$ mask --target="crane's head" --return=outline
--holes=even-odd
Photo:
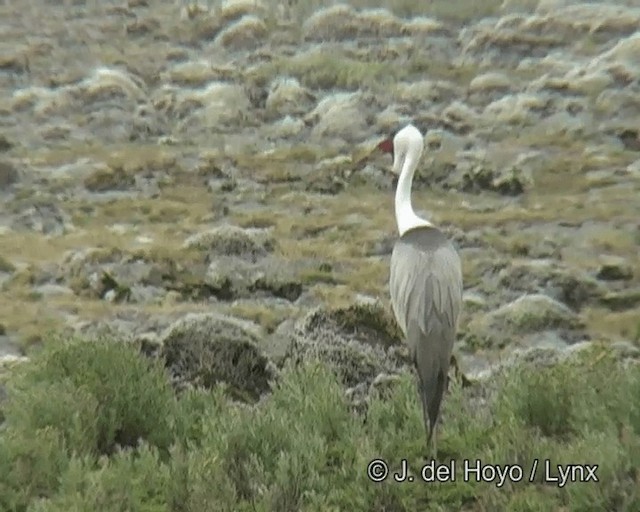
[[[378,144],[378,149],[391,154],[393,159],[393,165],[392,169],[393,173],[399,175],[407,156],[410,156],[414,162],[418,162],[424,147],[424,139],[422,134],[414,125],[410,124],[395,133],[393,136],[384,140]]]

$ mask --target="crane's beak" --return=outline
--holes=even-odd
[[[387,138],[378,144],[377,147],[380,150],[387,153],[393,154],[393,140],[389,138]]]

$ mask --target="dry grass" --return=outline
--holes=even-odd
[[[640,309],[636,309],[622,312],[612,312],[603,308],[588,308],[584,313],[587,329],[593,334],[596,339],[599,337],[606,339],[619,337],[623,339],[630,340],[636,343],[640,343]]]
[[[55,332],[64,327],[64,322],[51,306],[42,302],[29,300],[29,292],[28,288],[22,288],[19,292],[9,298],[7,293],[1,293],[5,297],[0,298],[0,318],[2,318],[2,325],[7,333],[19,333],[20,341],[24,348],[40,343],[47,334]]]
[[[271,62],[262,66],[250,76],[255,79],[266,80],[282,75],[288,75],[297,78],[303,85],[315,89],[331,89],[336,88],[348,90],[355,90],[363,88],[383,88],[399,78],[390,72],[388,63],[382,62],[364,62],[348,57],[332,53],[305,54],[298,57],[278,58]]]
[[[417,16],[428,16],[455,22],[461,22],[493,15],[498,13],[503,0],[483,0],[475,2],[454,3],[444,0],[433,0],[423,3],[417,3],[410,0],[352,0],[347,3],[359,9],[372,8],[386,8],[396,15],[405,18],[409,18]],[[296,19],[304,19],[319,9],[327,6],[327,2],[319,0],[303,0],[295,4],[293,8],[293,14]]]
[[[384,93],[393,85],[404,80],[421,79],[428,75],[430,79],[444,79],[465,85],[478,73],[478,67],[474,65],[457,66],[449,61],[443,61],[426,52],[417,52],[401,57],[392,53],[386,55],[379,53],[375,54],[349,55],[341,54],[341,50],[335,49],[331,52],[304,53],[298,56],[278,58],[257,68],[248,74],[249,79],[266,82],[278,76],[292,76],[298,79],[303,85],[316,90],[340,89],[350,91],[368,89]]]
[[[236,159],[242,168],[257,167],[263,169],[266,189],[253,199],[262,209],[233,208],[228,221],[244,226],[273,227],[275,237],[279,240],[278,253],[288,260],[313,259],[325,263],[333,270],[303,273],[300,277],[317,298],[330,304],[347,303],[357,292],[386,298],[388,271],[385,258],[366,258],[366,250],[384,234],[391,235],[395,232],[393,213],[393,194],[356,181],[338,196],[310,194],[271,182],[273,176],[293,154],[302,161],[312,162],[323,156],[318,148],[303,146],[269,154],[241,155]],[[211,203],[227,200],[222,193],[219,198],[202,186],[181,184],[163,189],[159,198],[123,198],[104,203],[87,203],[81,200],[71,201],[64,206],[79,229],[60,237],[47,237],[34,233],[8,233],[3,235],[4,259],[11,262],[36,265],[60,260],[65,251],[94,246],[127,250],[137,246],[151,254],[151,258],[185,259],[179,248],[186,237],[211,224]],[[532,239],[520,233],[519,226],[563,220],[574,222],[625,220],[632,222],[634,190],[601,193],[601,202],[588,203],[587,193],[580,193],[579,175],[572,175],[572,180],[564,181],[565,187],[544,193],[536,188],[520,201],[492,199],[498,205],[502,200],[505,205],[486,212],[462,208],[463,201],[475,206],[483,198],[466,194],[425,189],[413,192],[416,209],[426,208],[438,224],[451,224],[468,231],[489,226],[505,230],[490,244],[504,254],[513,254],[519,245]],[[35,301],[26,288],[11,289],[11,300],[1,306],[8,328],[32,337],[38,332],[61,325],[51,305]],[[597,231],[586,243],[596,251],[625,255],[638,265],[636,236],[621,229]],[[110,155],[110,162],[132,170],[151,165],[171,165],[173,158],[169,153],[153,155],[146,147],[130,153],[100,151],[96,154]],[[268,314],[263,308],[236,307],[237,314],[256,321],[270,330],[281,314]],[[478,282],[480,269],[471,261],[465,261],[465,281],[469,287]],[[587,254],[578,265],[593,268],[598,262]],[[555,182],[554,174],[550,170],[539,177],[538,183]],[[130,226],[122,235],[108,227],[115,224]],[[146,245],[137,244],[136,236],[148,236],[153,241]],[[84,315],[91,306],[83,304],[78,314]],[[354,223],[345,222],[349,218],[362,218]],[[614,321],[598,331],[615,326]],[[251,202],[251,197],[244,196],[243,201]]]
[[[5,234],[0,238],[10,250],[6,254],[14,263],[39,264],[50,262],[59,262],[66,251],[95,246],[125,248],[132,242],[131,236],[120,235],[103,226],[97,227],[88,231],[70,233],[61,237],[45,237],[37,233],[12,232]]]
[[[258,304],[249,302],[238,302],[226,308],[229,314],[254,322],[264,328],[267,333],[273,332],[280,323],[286,319],[298,315],[298,308],[293,307],[285,308],[276,308],[262,304]]]

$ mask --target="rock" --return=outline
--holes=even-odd
[[[532,180],[528,172],[523,168],[512,166],[508,166],[500,169],[495,167],[484,159],[482,155],[467,151],[458,153],[459,160],[454,171],[445,165],[444,172],[449,168],[449,173],[445,175],[445,183],[448,187],[463,191],[477,194],[484,190],[488,190],[507,196],[516,196],[521,194],[532,185]]]
[[[299,278],[293,275],[292,270],[299,265],[292,267],[287,261],[271,260],[265,260],[254,272],[250,290],[254,294],[266,293],[266,294],[292,302],[296,301],[302,294],[303,288]]]
[[[231,50],[253,49],[260,45],[267,34],[267,28],[264,22],[259,18],[253,15],[247,14],[221,31],[214,41],[214,43]]]
[[[186,249],[196,249],[208,252],[210,259],[217,255],[224,256],[237,256],[255,262],[258,258],[263,257],[274,250],[276,244],[275,240],[267,229],[251,228],[246,229],[231,225],[222,225],[207,231],[193,235],[186,240],[182,246]]]
[[[292,302],[298,299],[302,292],[302,285],[300,281],[294,274],[292,266],[278,260],[268,258],[253,262],[228,256],[217,256],[209,265],[203,282],[210,287],[215,295],[222,300],[232,300],[263,295],[281,298]]]
[[[596,278],[606,281],[625,280],[631,280],[633,277],[633,270],[631,266],[624,258],[616,256],[607,255],[601,257],[601,264],[597,272]]]
[[[540,369],[548,368],[567,362],[579,360],[585,365],[585,356],[592,359],[594,363],[604,356],[609,355],[613,356],[622,367],[628,364],[638,364],[640,360],[640,349],[627,342],[606,343],[599,343],[591,341],[581,341],[563,348],[546,346],[544,347],[520,348],[513,350],[509,356],[490,366],[484,371],[477,375],[477,380],[482,381],[483,387],[488,386],[485,391],[497,391],[491,387],[494,379],[515,368]],[[587,366],[590,364],[587,358]]]
[[[74,230],[75,229],[68,214],[53,202],[49,202],[43,200],[29,206],[20,212],[13,220],[11,227],[17,231],[34,231],[46,235],[52,235],[59,236]]]
[[[63,330],[63,334],[80,336],[86,339],[118,339],[128,342],[133,342],[145,333],[162,331],[168,328],[170,324],[180,318],[181,313],[175,313],[169,309],[159,315],[153,315],[139,308],[113,308],[114,313],[103,317],[97,320],[85,320],[74,317],[68,319],[67,323],[69,327]]]
[[[257,326],[228,316],[213,314],[189,314],[170,326],[161,337],[166,365],[179,380],[197,387],[210,388],[221,382],[226,383],[232,396],[243,401],[257,401],[264,392],[270,391],[270,382],[277,376],[276,369],[259,347],[261,336]]]
[[[405,347],[402,345],[399,331],[392,317],[380,305],[354,305],[348,308],[328,309],[316,309],[303,318],[289,334],[290,344],[285,359],[298,362],[310,359],[320,359],[333,368],[338,374],[346,387],[352,387],[362,383],[370,384],[381,372],[394,372],[400,367],[410,363]]]
[[[113,302],[140,302],[148,299],[154,302],[162,302],[166,293],[165,286],[170,286],[172,280],[178,279],[178,265],[173,261],[168,259],[155,261],[142,252],[136,253],[110,249],[89,248],[84,250],[65,253],[57,278],[66,280],[74,293],[80,296],[103,299]]]
[[[550,368],[573,358],[583,350],[591,349],[591,342],[582,342],[571,346],[571,349],[561,349],[557,347],[535,347],[520,349],[516,349],[505,359],[493,365],[481,376],[481,380],[487,383],[494,379],[515,368],[540,369]]]
[[[551,260],[515,260],[499,272],[498,277],[500,286],[519,292],[532,293],[542,293],[577,310],[588,304],[598,303],[607,292],[606,288],[592,276]]]
[[[489,314],[491,319],[505,326],[513,327],[521,332],[528,332],[551,328],[575,328],[583,325],[578,316],[565,305],[542,294],[529,294],[521,297],[515,301]]]
[[[511,343],[531,343],[556,346],[562,344],[554,333],[552,342],[546,341],[543,333],[550,331],[569,336],[569,341],[574,341],[571,332],[579,331],[585,326],[580,317],[565,305],[543,294],[528,294],[522,296],[514,301],[484,315],[474,317],[467,327],[467,335],[465,341],[469,347],[479,347],[492,346],[501,348]]]
[[[74,294],[73,290],[69,287],[61,285],[50,283],[37,286],[33,288],[33,292],[41,296],[46,299],[47,298],[58,296],[73,296]]]
[[[250,263],[240,259],[232,257],[220,256],[212,261],[207,269],[204,282],[213,288],[216,296],[224,300],[232,300],[241,297],[246,294],[251,282],[251,271],[253,267]]]

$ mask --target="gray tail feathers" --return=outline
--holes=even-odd
[[[440,329],[435,329],[426,334],[416,327],[410,326],[408,334],[408,340],[413,350],[414,360],[418,375],[418,386],[423,409],[424,421],[427,432],[427,443],[430,444],[439,415],[441,405],[446,386],[453,341],[453,337],[449,336]]]

